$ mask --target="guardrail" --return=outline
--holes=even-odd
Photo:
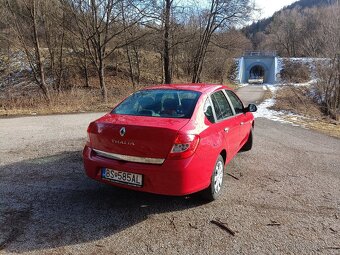
[[[277,56],[277,52],[275,51],[245,51],[243,55],[244,56],[271,56],[275,57]]]

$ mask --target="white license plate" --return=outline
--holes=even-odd
[[[143,185],[143,175],[139,174],[132,173],[114,170],[112,169],[102,168],[101,175],[103,179],[106,179],[111,181],[114,182],[125,184],[138,187],[142,187]]]

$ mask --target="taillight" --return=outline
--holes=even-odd
[[[195,135],[182,134],[178,134],[174,142],[174,144],[168,156],[168,158],[173,159],[182,159],[187,158],[193,155],[199,143],[199,136]]]
[[[91,146],[91,142],[90,135],[92,127],[94,122],[91,122],[88,127],[87,130],[87,135],[86,144],[87,146]]]

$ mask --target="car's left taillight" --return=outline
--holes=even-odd
[[[183,159],[188,158],[193,155],[196,150],[200,140],[198,135],[186,134],[179,133],[176,138],[173,145],[171,150],[168,156],[169,159]]]
[[[87,146],[91,147],[91,140],[90,136],[93,124],[95,123],[93,122],[91,122],[88,127],[87,130],[86,147]]]

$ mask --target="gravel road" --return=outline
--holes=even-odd
[[[85,138],[87,123],[102,114],[63,115],[0,119],[0,254],[26,253],[31,254],[340,254],[340,140],[297,127],[264,119],[256,119],[255,143],[252,151],[241,153],[227,166],[227,172],[236,177],[225,175],[225,186],[220,200],[210,203],[204,203],[196,195],[185,197],[168,197],[130,191],[107,186],[89,179],[84,175],[81,153]],[[235,233],[235,237],[209,222],[216,219],[226,223]]]

